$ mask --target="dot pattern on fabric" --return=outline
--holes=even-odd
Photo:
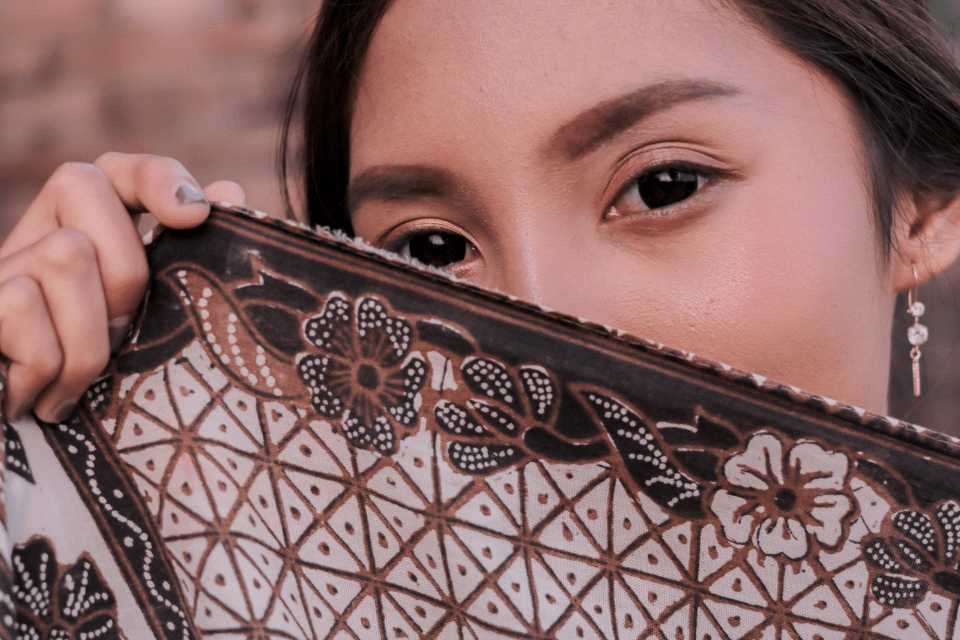
[[[894,544],[897,553],[900,558],[910,569],[920,572],[928,572],[933,564],[914,546],[905,540],[897,540]]]
[[[14,547],[11,560],[18,571],[13,593],[17,614],[17,626],[18,638],[81,640],[121,640],[116,621],[116,599],[92,560],[87,556],[82,556],[71,566],[66,567],[58,564],[55,550],[51,541],[44,537],[36,536],[28,542]]]
[[[617,445],[626,463],[633,466],[640,482],[647,487],[659,487],[665,506],[673,507],[682,501],[697,500],[701,494],[701,486],[679,471],[666,456],[661,445],[639,416],[620,401],[598,393],[586,392],[585,397]]]
[[[499,410],[495,407],[481,400],[471,399],[468,404],[486,424],[507,435],[516,435],[519,431],[518,425],[507,413]]]
[[[915,605],[920,600],[927,590],[928,586],[926,581],[904,576],[880,576],[871,583],[870,592],[880,603],[886,606],[898,608]]]
[[[879,539],[872,541],[865,546],[864,551],[865,557],[875,566],[885,571],[896,572],[903,571],[904,567],[898,562],[893,553],[884,541]]]
[[[953,501],[949,501],[940,506],[937,510],[936,517],[942,528],[944,539],[944,558],[949,563],[956,561],[960,547],[960,505]]]
[[[556,390],[553,382],[544,370],[529,366],[520,368],[520,381],[529,400],[535,418],[542,421],[549,417],[550,412],[555,400]]]
[[[322,416],[341,420],[342,432],[353,445],[387,454],[395,451],[402,436],[398,429],[407,432],[418,425],[418,395],[428,379],[428,363],[418,354],[409,354],[413,334],[409,323],[390,314],[384,304],[374,298],[360,298],[354,306],[340,292],[329,295],[321,313],[305,322],[303,328],[306,339],[320,349],[322,353],[304,353],[297,357],[297,372],[311,394],[311,406]]]
[[[337,417],[343,413],[343,403],[340,398],[332,393],[327,384],[327,370],[331,363],[331,359],[327,356],[309,355],[300,360],[299,367],[300,377],[306,382],[311,394],[311,403],[317,412],[326,417]]]
[[[348,327],[351,320],[351,307],[349,303],[344,297],[334,294],[328,299],[320,316],[310,319],[305,323],[304,332],[307,339],[316,346],[323,350],[341,354],[340,346],[344,339],[342,334],[343,328]]]
[[[514,464],[522,458],[522,452],[511,446],[494,444],[488,445],[474,445],[455,442],[450,445],[449,454],[452,462],[457,469],[466,473],[475,474],[488,474],[498,469]]]
[[[508,371],[500,362],[487,358],[471,358],[464,362],[462,372],[465,380],[470,389],[480,396],[499,401],[517,411],[522,411],[517,394],[517,387]]]
[[[360,338],[366,337],[369,331],[381,330],[386,334],[397,358],[402,358],[409,348],[411,341],[411,328],[407,322],[390,316],[383,304],[373,298],[365,298],[358,303],[358,320],[357,327]]]
[[[488,433],[487,429],[472,419],[469,413],[455,404],[442,399],[435,407],[434,416],[439,426],[450,434],[458,436],[481,436]]]
[[[934,527],[929,517],[924,514],[909,510],[905,510],[897,513],[892,517],[891,522],[894,528],[901,533],[908,536],[929,554],[937,554],[938,548]]]

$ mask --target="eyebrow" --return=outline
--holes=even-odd
[[[712,81],[680,79],[651,84],[601,103],[582,112],[556,130],[544,153],[549,157],[561,154],[571,161],[582,157],[636,124],[645,118],[685,103],[711,100],[739,95],[740,91],[732,86]],[[440,199],[458,194],[462,186],[452,172],[440,168],[420,165],[377,165],[362,171],[350,181],[347,192],[348,211],[354,211],[363,201],[372,200],[399,202],[429,198]]]
[[[560,153],[570,160],[578,159],[594,150],[647,117],[689,102],[707,101],[739,95],[740,91],[731,85],[703,80],[680,79],[664,81],[644,86],[636,90],[608,100],[581,113],[558,129],[547,146],[545,155],[552,156]]]
[[[401,201],[428,198],[442,198],[456,192],[457,186],[454,176],[446,170],[425,166],[403,165],[378,165],[363,171],[350,181],[348,188],[347,199],[349,210],[353,211],[364,200],[392,201]]]

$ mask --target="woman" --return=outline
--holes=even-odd
[[[307,213],[314,222],[336,224],[376,244],[445,268],[456,275],[577,316],[583,316],[877,412],[885,412],[890,330],[896,293],[930,280],[960,253],[960,201],[960,76],[945,44],[933,33],[926,10],[913,0],[706,1],[692,0],[592,3],[397,0],[396,3],[327,2],[303,73]],[[149,210],[170,227],[200,224],[211,200],[243,201],[243,191],[233,183],[216,183],[203,190],[175,160],[108,153],[91,165],[67,164],[56,172],[0,250],[0,350],[11,362],[5,411],[16,417],[32,408],[43,421],[62,419],[103,366],[141,299],[147,276],[146,259],[128,213]]]

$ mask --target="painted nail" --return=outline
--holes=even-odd
[[[119,348],[127,334],[129,330],[131,315],[126,315],[113,320],[108,324],[111,353],[115,353]]]
[[[65,401],[59,405],[54,412],[54,416],[52,422],[59,423],[64,421],[69,418],[80,399],[76,398]]]
[[[183,183],[177,190],[175,195],[180,203],[185,205],[205,201],[205,198],[202,192],[192,185],[188,183]]]

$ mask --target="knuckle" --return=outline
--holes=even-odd
[[[95,245],[88,235],[82,231],[74,228],[63,228],[46,235],[36,246],[36,251],[40,260],[48,267],[59,270],[66,269],[75,269],[78,264],[95,262],[97,257]]]
[[[62,369],[64,360],[61,350],[55,346],[46,346],[38,345],[34,348],[29,350],[21,356],[21,364],[37,379],[48,381],[55,379]]]
[[[112,273],[114,287],[123,291],[131,291],[141,293],[146,289],[150,276],[149,268],[145,258],[141,259],[132,259]]]
[[[131,155],[113,151],[109,151],[101,155],[92,163],[99,168],[103,169],[119,162],[122,162],[130,158]]]
[[[64,361],[60,374],[61,378],[79,382],[78,387],[84,389],[106,368],[110,357],[109,348],[105,344],[102,348],[86,349],[82,352],[74,353]]]
[[[40,308],[44,305],[42,291],[38,283],[31,278],[21,275],[17,275],[5,281],[0,289],[0,298],[2,298],[2,308],[14,317],[24,318],[29,316],[31,312]]]
[[[93,184],[99,184],[107,181],[107,177],[103,171],[93,164],[74,162],[68,162],[57,168],[50,179],[50,183],[59,190],[65,190],[69,191],[86,188]]]
[[[183,171],[182,165],[177,161],[168,157],[153,155],[141,155],[137,167],[137,175],[140,182],[144,184],[151,184],[161,182],[164,177],[170,174],[179,173]]]

